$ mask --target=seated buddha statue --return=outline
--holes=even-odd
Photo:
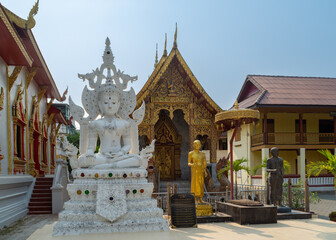
[[[143,165],[140,155],[129,154],[131,146],[130,125],[128,121],[122,119],[117,115],[120,105],[120,90],[112,84],[104,84],[98,94],[98,105],[101,118],[90,122],[89,131],[88,148],[86,154],[81,155],[78,160],[79,167],[86,167],[99,169],[112,168],[118,168],[139,167]],[[100,140],[100,145],[99,152],[95,153],[98,135]]]

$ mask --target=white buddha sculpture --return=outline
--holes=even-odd
[[[79,167],[108,168],[118,168],[137,167],[142,166],[140,155],[128,154],[131,147],[130,124],[129,122],[120,118],[117,114],[120,107],[120,90],[112,84],[103,84],[98,94],[98,101],[99,111],[102,118],[92,121],[89,126],[89,136],[88,148],[86,154],[80,156],[78,160]],[[100,139],[100,148],[97,154],[94,153],[96,149],[98,135]]]
[[[71,98],[69,98],[70,110],[73,117],[80,125],[81,132],[80,143],[80,158],[71,162],[72,168],[93,168],[97,169],[110,168],[126,168],[139,167],[146,168],[151,154],[154,150],[154,142],[139,154],[138,133],[137,127],[141,122],[144,116],[145,110],[144,102],[141,107],[135,110],[136,104],[136,96],[133,88],[126,92],[128,82],[137,80],[137,76],[132,77],[117,69],[114,64],[114,57],[110,47],[110,42],[107,37],[106,45],[103,57],[103,64],[91,73],[78,75],[80,78],[89,82],[90,90],[86,86],[82,93],[82,100],[83,108],[74,104]],[[100,140],[100,148],[98,153],[95,153],[98,135]],[[84,110],[88,113],[88,117],[84,118]],[[101,119],[95,119],[100,115]],[[105,78],[105,83],[102,82]]]

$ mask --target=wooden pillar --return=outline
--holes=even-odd
[[[309,189],[308,180],[306,177],[305,182],[305,212],[310,212],[309,199],[309,194],[310,196],[309,192]]]
[[[302,113],[300,113],[299,116],[300,133],[300,144],[303,144],[304,142],[303,133],[304,135],[303,130],[303,120]]]
[[[264,113],[264,124],[263,128],[264,138],[264,144],[268,144],[268,135],[267,120],[267,113]]]
[[[288,178],[288,205],[291,209],[292,207],[292,187],[291,178]]]
[[[334,115],[333,119],[334,127],[334,143],[336,143],[336,118]],[[336,153],[335,152],[335,154],[336,154]]]

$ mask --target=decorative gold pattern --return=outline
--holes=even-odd
[[[46,92],[47,91],[47,87],[46,87],[42,89],[41,89],[38,94],[38,98],[37,101],[39,104],[43,96]]]
[[[3,87],[1,87],[0,98],[0,112],[3,108],[4,104],[4,92]],[[0,162],[4,157],[1,153],[1,144],[0,147]],[[1,162],[0,164],[0,172],[1,170]]]
[[[27,72],[26,77],[26,84],[25,86],[27,90],[32,80],[36,74],[37,70],[37,69],[38,68],[34,67],[29,71]]]
[[[182,57],[178,49],[176,43],[176,48],[173,48],[168,56],[164,53],[148,80],[137,96],[137,104],[139,107],[144,100],[146,104],[146,113],[143,121],[139,126],[139,135],[146,135],[151,141],[157,134],[155,125],[159,122],[159,111],[164,109],[168,111],[171,120],[174,116],[174,111],[179,109],[183,111],[184,119],[189,126],[189,139],[191,144],[194,141],[197,135],[206,135],[211,139],[210,154],[210,162],[216,162],[216,147],[218,139],[218,135],[214,121],[216,112],[222,111],[220,107],[210,98],[194,76]],[[177,29],[175,35],[175,43],[177,36]]]
[[[197,217],[204,216],[212,216],[213,214],[212,208],[211,204],[204,203],[202,204],[196,204],[196,215]]]
[[[15,67],[10,76],[8,74],[7,79],[7,80],[8,86],[7,84],[9,91],[10,91],[14,84],[14,82],[15,82],[23,67],[21,66],[15,66]],[[8,73],[9,71],[8,67],[7,65]]]
[[[3,108],[4,104],[4,92],[3,87],[1,87],[0,98],[0,112]]]
[[[246,119],[246,121],[251,120],[251,121],[256,120],[260,118],[260,113],[258,110],[248,109],[239,109],[239,105],[237,101],[237,99],[234,105],[234,109],[218,113],[215,116],[215,121],[216,123],[220,123],[226,121],[242,120]]]
[[[36,22],[35,23],[34,17],[37,13],[38,12],[38,8],[39,0],[37,0],[37,1],[29,13],[27,20],[21,18],[6,8],[4,6],[4,8],[9,19],[13,22],[18,26],[23,29],[31,29],[35,26]]]

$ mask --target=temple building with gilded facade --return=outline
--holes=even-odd
[[[54,173],[56,157],[56,137],[62,124],[67,124],[61,111],[51,106],[54,99],[60,101],[65,100],[65,96],[61,96],[34,37],[32,29],[35,25],[34,15],[38,12],[38,1],[30,12],[27,20],[21,18],[0,4],[0,127],[0,219],[0,229],[27,214],[29,201],[34,183],[38,177],[45,177]]]
[[[205,154],[209,167],[217,162],[219,158],[227,155],[226,146],[222,141],[226,139],[225,135],[221,137],[215,126],[214,119],[216,113],[222,111],[220,107],[216,104],[206,92],[194,75],[182,56],[177,46],[177,29],[176,27],[173,46],[169,54],[167,51],[167,41],[165,41],[165,45],[162,57],[159,61],[157,52],[153,71],[146,83],[137,95],[137,106],[139,107],[143,101],[146,103],[146,113],[143,121],[139,126],[139,136],[140,148],[147,145],[156,138],[154,159],[155,165],[159,170],[161,180],[190,180],[190,168],[188,168],[188,153],[192,148],[193,141],[197,139],[201,141],[202,145],[202,150]]]

